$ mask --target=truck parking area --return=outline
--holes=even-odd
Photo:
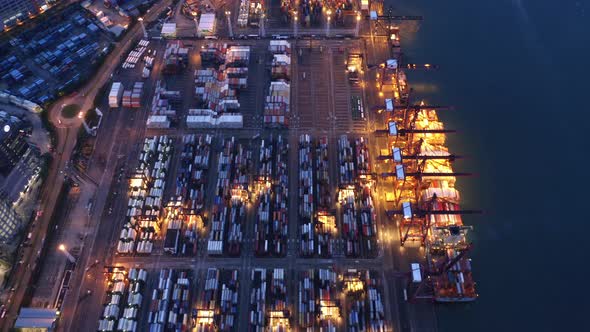
[[[100,61],[109,51],[113,36],[101,28],[99,23],[94,16],[78,5],[68,7],[62,14],[59,23],[42,22],[32,29],[23,32],[1,45],[0,60],[0,81],[7,85],[0,88],[5,89],[12,94],[39,104],[44,104],[66,93],[72,92],[79,82],[84,81]]]

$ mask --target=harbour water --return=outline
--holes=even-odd
[[[475,226],[471,238],[476,245],[471,257],[480,297],[474,304],[437,306],[439,331],[589,331],[588,321],[583,319],[583,313],[588,313],[586,249],[590,220],[585,209],[589,184],[590,110],[587,98],[590,50],[590,1],[577,0],[385,0],[398,14],[424,15],[424,22],[403,22],[402,45],[409,62],[438,64],[441,68],[435,72],[409,74],[417,95],[434,104],[454,105],[456,109],[440,115],[448,127],[459,130],[457,135],[451,135],[449,145],[452,150],[470,157],[456,164],[456,170],[476,172],[476,177],[459,179],[465,208],[481,208],[486,212],[481,216],[467,217],[466,222]]]

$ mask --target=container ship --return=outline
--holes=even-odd
[[[437,114],[446,107],[413,102],[411,95],[412,91],[407,82],[405,70],[420,68],[429,69],[431,65],[402,64],[398,28],[388,24],[391,58],[384,63],[378,65],[376,77],[380,96],[384,97],[384,104],[377,107],[377,111],[386,125],[385,129],[376,130],[376,137],[386,137],[387,147],[381,149],[379,158],[387,172],[381,174],[387,189],[386,197],[387,213],[398,226],[401,245],[417,243],[425,248],[426,257],[424,263],[413,263],[408,274],[409,285],[407,290],[409,299],[427,298],[439,302],[467,302],[475,300],[477,296],[468,254],[472,246],[468,239],[468,233],[473,228],[463,223],[462,216],[480,211],[462,209],[459,191],[455,187],[457,178],[470,174],[457,172],[453,169],[453,162],[462,157],[451,153],[446,145],[446,135],[454,131],[446,129]]]

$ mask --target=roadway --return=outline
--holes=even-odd
[[[65,105],[74,103],[82,105],[81,110],[87,110],[92,106],[95,97],[101,88],[110,78],[111,74],[119,64],[120,58],[129,48],[135,40],[141,36],[142,32],[140,25],[135,25],[116,46],[108,56],[99,70],[97,76],[80,89],[77,94],[67,96],[55,102],[49,110],[49,119],[56,129],[56,137],[55,152],[49,168],[47,179],[40,194],[39,210],[44,212],[38,219],[36,228],[31,239],[31,246],[22,249],[22,259],[23,263],[16,266],[11,278],[7,283],[6,289],[14,289],[8,296],[5,315],[0,321],[1,330],[8,330],[14,323],[21,305],[26,303],[26,298],[31,288],[23,285],[29,285],[31,278],[42,263],[38,261],[48,230],[50,219],[57,204],[57,198],[65,180],[60,171],[64,170],[72,155],[73,150],[76,144],[78,131],[82,122],[76,118],[68,120],[61,117],[61,108]],[[155,5],[145,17],[146,23],[154,20],[171,1],[163,1]]]

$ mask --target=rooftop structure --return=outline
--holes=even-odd
[[[16,322],[14,326],[15,328],[26,329],[35,329],[35,331],[53,331],[55,327],[55,323],[58,316],[58,312],[57,309],[33,308],[22,308]]]

